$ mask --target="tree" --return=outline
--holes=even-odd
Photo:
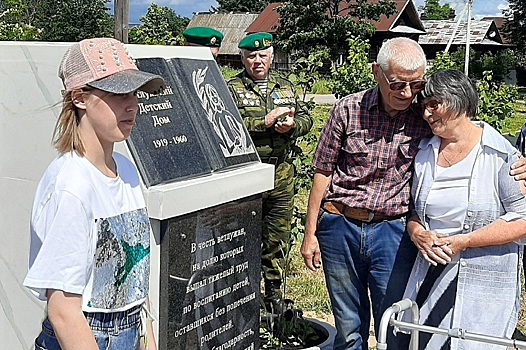
[[[139,19],[145,24],[132,28],[129,33],[129,39],[130,43],[140,44],[163,45],[181,45],[185,42],[181,34],[185,29],[189,22],[188,18],[179,16],[173,9],[166,7],[160,7],[153,2],[148,9],[146,15]]]
[[[509,41],[515,44],[519,50],[524,51],[526,48],[526,2],[523,0],[508,0],[509,6],[508,10],[502,10],[505,17],[504,32],[507,37]]]
[[[302,57],[308,57],[310,52],[318,50],[328,49],[330,58],[333,62],[341,55],[346,55],[349,49],[349,39],[353,37],[365,39],[374,33],[375,28],[368,20],[379,20],[382,14],[389,16],[397,12],[394,3],[389,0],[380,0],[374,3],[363,0],[291,0],[283,2],[277,9],[280,19],[276,45],[295,58]]]
[[[91,37],[96,37],[113,36],[114,27],[112,18],[108,12],[109,8],[105,4],[110,0],[92,0],[88,1],[78,0],[28,0],[34,4],[35,22],[35,26],[42,28],[42,40],[49,41],[61,41],[74,42]]]
[[[23,0],[7,0],[5,1],[0,1],[0,40],[24,41],[33,40],[40,40],[42,29],[32,25],[34,17],[33,16],[33,12],[27,2]]]
[[[493,81],[499,83],[505,81],[509,76],[511,71],[515,69],[516,59],[513,50],[507,49],[496,53],[488,52],[480,53],[476,52],[472,60],[470,60],[469,68],[470,76],[473,76],[481,80],[484,76],[484,72],[488,71],[491,72],[492,78]]]
[[[254,0],[250,1],[242,0],[217,0],[219,7],[216,8],[212,7],[212,10],[222,13],[232,12],[243,13],[249,12],[252,13],[259,13],[263,11],[271,1],[265,0]]]
[[[469,72],[469,76],[477,80],[483,79],[486,71],[491,72],[493,82],[501,83],[507,79],[515,66],[516,58],[515,53],[509,49],[504,50],[497,53],[487,52],[478,52],[471,48],[470,51]],[[457,51],[450,53],[438,53],[433,65],[426,74],[430,75],[440,70],[447,69],[454,69],[463,71],[465,63],[465,48],[461,47]]]
[[[0,0],[0,38],[11,40],[33,40],[56,41],[78,41],[90,37],[113,36],[113,19],[108,13],[109,8],[104,5],[110,0],[93,0],[89,1],[77,0]]]
[[[421,14],[421,19],[426,20],[449,20],[455,18],[455,10],[451,8],[449,4],[447,3],[443,5],[439,5],[439,0],[425,0],[425,4],[418,9],[423,12]]]

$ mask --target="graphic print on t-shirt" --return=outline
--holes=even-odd
[[[150,231],[149,220],[145,209],[143,208],[108,218],[104,218],[96,220],[97,232],[97,242],[94,260],[93,285],[89,306],[94,308],[107,309],[118,309],[146,297],[149,278],[149,262],[150,256],[149,237]]]

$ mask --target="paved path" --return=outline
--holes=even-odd
[[[331,105],[335,103],[336,102],[336,98],[334,95],[330,94],[324,95],[326,94],[306,94],[306,100],[310,100],[311,97],[314,97],[314,101],[318,104],[329,104]]]

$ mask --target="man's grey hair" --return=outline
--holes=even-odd
[[[471,118],[475,118],[479,99],[475,85],[472,80],[463,73],[457,70],[443,70],[435,73],[431,76],[426,84],[425,89],[421,92],[422,98],[427,98],[431,97],[435,99],[445,107],[448,111],[453,113],[457,117],[465,113]]]
[[[404,37],[398,37],[385,41],[379,51],[377,58],[377,62],[384,71],[390,70],[391,65],[396,66],[402,69],[412,72],[426,66],[426,57],[420,45],[414,40]]]
[[[247,54],[252,52],[254,52],[247,49],[240,49],[240,53],[242,57],[246,57],[246,53]],[[270,46],[270,47],[266,49],[270,55],[273,55],[274,51],[274,50],[273,46]]]

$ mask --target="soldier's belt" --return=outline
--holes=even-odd
[[[276,166],[284,162],[284,158],[286,157],[264,157],[260,159],[262,162],[272,164]]]

